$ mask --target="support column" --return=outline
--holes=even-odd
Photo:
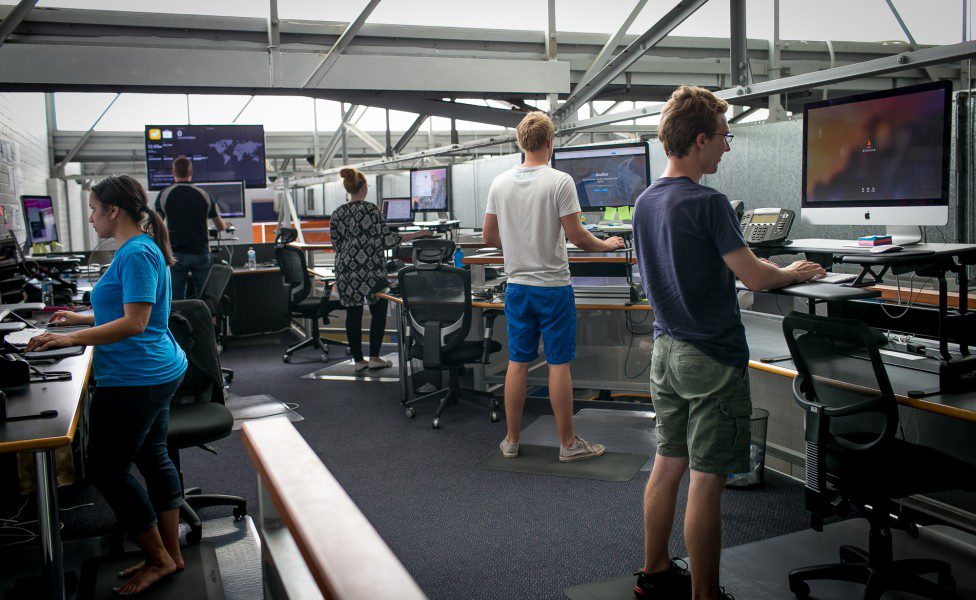
[[[40,544],[43,576],[47,584],[50,598],[58,600],[64,600],[66,596],[57,493],[57,487],[54,454],[54,450],[46,450],[34,453],[36,494]]]
[[[781,44],[780,35],[780,0],[773,0],[773,36],[769,46],[769,81],[781,78],[780,53],[780,48]],[[775,94],[768,97],[768,103],[769,115],[766,122],[773,122],[785,120],[787,116],[786,112],[781,102],[781,98],[780,94]]]

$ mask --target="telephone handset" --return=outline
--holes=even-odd
[[[793,210],[778,208],[758,208],[745,211],[740,220],[740,229],[745,240],[750,246],[758,246],[779,245],[786,242],[795,214]]]

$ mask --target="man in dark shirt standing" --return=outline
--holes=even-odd
[[[161,214],[166,221],[176,262],[171,268],[173,301],[185,299],[188,278],[192,277],[196,298],[200,295],[211,268],[212,260],[210,252],[207,219],[213,219],[217,231],[224,231],[228,227],[217,212],[215,203],[206,191],[191,184],[192,178],[192,161],[181,155],[173,161],[172,169],[175,183],[159,192],[154,209]]]
[[[657,417],[658,451],[644,497],[645,561],[634,589],[637,598],[691,598],[704,600],[725,597],[718,580],[721,547],[721,497],[728,474],[749,471],[751,397],[748,376],[748,348],[736,297],[736,276],[751,290],[764,290],[806,281],[824,272],[820,265],[800,260],[783,269],[756,257],[741,236],[738,221],[726,195],[698,183],[704,174],[714,174],[732,136],[724,115],[729,105],[703,88],[683,86],[674,92],[662,112],[658,135],[669,158],[665,172],[637,199],[633,221],[637,256],[644,286],[654,310],[654,347],[649,381]],[[680,482],[690,465],[691,475],[683,534],[690,558],[691,577],[669,559],[668,547]]]

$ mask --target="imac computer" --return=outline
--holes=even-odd
[[[58,236],[56,220],[52,198],[48,196],[39,196],[23,195],[21,199],[27,235],[27,242],[31,245],[40,243],[44,244],[58,242]]]
[[[835,225],[884,225],[896,245],[920,242],[922,225],[945,225],[948,220],[951,82],[941,81],[809,103],[804,106],[803,129],[801,219],[805,223]]]
[[[195,186],[202,189],[207,192],[216,204],[218,212],[222,218],[241,218],[245,216],[244,181],[236,181],[234,182],[196,183]]]
[[[450,192],[449,166],[438,167],[411,169],[410,174],[410,194],[414,212],[447,212]]]
[[[554,169],[567,173],[573,178],[582,211],[601,211],[610,207],[633,206],[637,198],[650,184],[649,145],[643,141],[611,144],[558,148],[554,150],[551,163]]]
[[[411,198],[387,198],[383,200],[382,211],[384,222],[392,224],[399,224],[412,223],[413,219],[412,202]]]

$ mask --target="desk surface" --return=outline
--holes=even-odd
[[[900,256],[908,256],[921,257],[927,255],[939,257],[945,256],[976,257],[976,245],[970,244],[931,243],[906,245],[901,252],[885,253],[871,253],[869,248],[856,246],[856,240],[844,240],[820,238],[794,239],[790,245],[771,247],[763,247],[764,250],[781,250],[787,253],[812,253],[831,254],[837,256],[852,255],[896,258]]]
[[[914,398],[907,396],[907,390],[923,388],[938,387],[938,374],[894,365],[885,365],[886,369],[897,399],[900,404],[965,420],[976,422],[976,392],[957,394],[942,394],[925,398]],[[770,364],[759,362],[762,357],[788,355],[789,351],[782,330],[782,316],[743,311],[742,315],[750,351],[750,367],[759,370],[792,378],[797,374],[792,361],[783,361]]]
[[[763,291],[763,292],[816,300],[833,301],[851,300],[873,298],[881,296],[882,291],[871,288],[857,288],[849,287],[838,284],[815,282],[809,282]],[[740,281],[736,279],[736,290],[741,291],[748,291],[747,287]]]
[[[588,303],[576,303],[576,310],[598,310],[621,311],[651,311],[650,304],[646,303],[631,305]],[[490,302],[482,300],[472,300],[472,306],[476,308],[504,310],[505,306],[504,302]],[[403,301],[401,296],[388,293],[378,293],[377,296],[388,300],[397,304],[402,304]]]
[[[246,267],[234,267],[233,272],[234,276],[244,276],[253,274],[270,273],[279,273],[280,271],[279,267],[275,266],[260,266],[255,269],[249,269]]]
[[[39,367],[43,370],[68,371],[73,375],[71,381],[36,383],[14,390],[7,390],[8,399],[7,412],[9,416],[14,416],[37,413],[43,410],[54,409],[58,411],[58,417],[0,423],[0,453],[34,451],[69,445],[74,437],[81,411],[81,404],[89,377],[92,360],[93,348],[89,345],[81,356],[65,358],[49,367]]]
[[[626,251],[622,250],[617,252],[603,253],[569,252],[568,257],[568,263],[600,263],[604,264],[621,263],[637,264],[636,258],[632,256],[628,257]],[[469,256],[465,256],[462,260],[462,264],[500,265],[504,264],[504,259],[503,254],[499,251],[494,252],[481,252],[477,254]]]

